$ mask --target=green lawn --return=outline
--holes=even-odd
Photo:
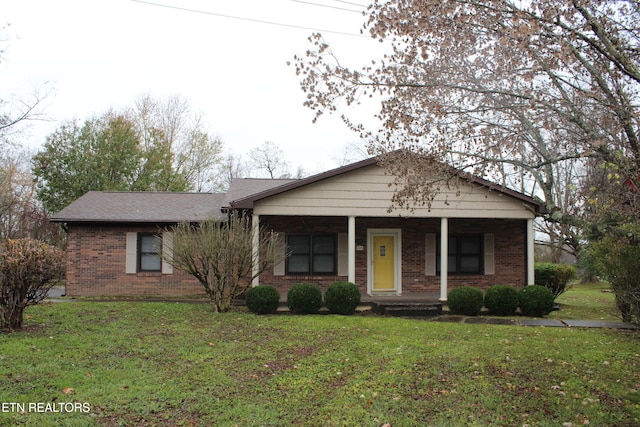
[[[640,424],[640,334],[606,329],[551,328],[457,324],[361,315],[348,317],[329,315],[305,316],[282,315],[260,316],[239,312],[214,315],[206,304],[125,302],[48,303],[28,309],[25,332],[0,335],[0,425],[53,426],[281,426],[381,426],[387,422],[394,426],[582,426],[636,426]],[[17,412],[16,404],[24,404],[26,413]],[[36,412],[49,409],[74,412]]]
[[[621,319],[615,307],[615,296],[611,291],[609,285],[605,283],[582,283],[571,286],[570,290],[559,296],[556,300],[561,309],[549,314],[549,318],[566,319],[591,320],[598,320],[619,322]]]

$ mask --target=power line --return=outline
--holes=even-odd
[[[321,7],[329,8],[337,10],[352,12],[360,14],[362,14],[362,10],[358,10],[340,7],[332,6],[308,1],[300,0],[290,0],[290,1],[303,4]]]
[[[355,6],[358,6],[363,8],[367,8],[368,6],[369,5],[365,5],[357,3],[347,1],[343,0],[332,0],[339,3],[347,4]]]
[[[168,5],[142,0],[130,0],[133,2],[144,4],[157,7],[162,7],[170,9],[219,17],[223,18],[232,19],[255,23],[285,27],[290,28],[307,30],[316,32],[337,34],[355,37],[369,37],[364,35],[331,30],[326,30],[309,27],[276,22],[264,20],[224,14],[176,6]]]

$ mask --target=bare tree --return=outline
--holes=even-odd
[[[304,57],[297,57],[295,65],[308,97],[306,103],[319,116],[325,112],[337,110],[340,102],[354,104],[370,96],[379,97],[382,105],[377,116],[384,127],[372,130],[345,117],[346,123],[368,140],[371,153],[386,153],[402,148],[430,159],[411,162],[403,154],[388,160],[387,166],[399,175],[396,204],[426,203],[443,182],[428,182],[409,178],[439,164],[450,164],[481,175],[495,176],[500,170],[536,183],[536,192],[546,204],[548,220],[589,228],[594,220],[564,209],[556,191],[557,168],[569,168],[571,163],[595,159],[615,166],[620,176],[637,186],[640,173],[639,109],[640,71],[638,61],[640,9],[636,1],[554,0],[522,2],[511,0],[482,1],[396,0],[373,2],[366,27],[372,36],[389,46],[390,53],[359,70],[343,67],[319,33],[310,38],[314,45]],[[589,202],[589,195],[581,191],[585,204]]]
[[[175,170],[189,181],[195,191],[212,191],[217,185],[217,177],[215,171],[222,161],[222,142],[219,138],[209,135],[205,128],[202,114],[194,112],[192,107],[188,100],[181,96],[175,95],[164,100],[159,100],[146,93],[137,99],[131,114],[137,124],[143,143],[151,146],[158,142],[167,147],[173,155],[173,161]]]
[[[19,135],[24,129],[24,125],[35,120],[44,120],[43,105],[48,95],[48,90],[40,89],[34,89],[33,93],[28,97],[20,97],[13,94],[6,93],[0,94],[0,149],[5,150],[7,146],[15,135]],[[7,26],[0,28],[0,62],[1,62],[10,43],[10,37],[6,34]]]
[[[215,191],[227,192],[230,187],[232,180],[236,178],[244,178],[248,176],[249,172],[248,173],[249,168],[240,155],[235,155],[232,153],[228,153],[224,157],[218,167],[216,175],[218,178],[214,187]]]
[[[278,178],[292,178],[291,174],[289,170],[289,163],[284,160],[284,154],[281,148],[277,144],[267,141],[260,146],[250,150],[249,155],[253,169],[261,171],[269,178],[273,179]]]
[[[339,155],[335,155],[333,159],[338,165],[343,166],[353,163],[357,161],[363,160],[370,157],[364,144],[359,144],[353,141],[345,144],[342,151]]]
[[[60,233],[58,227],[49,224],[46,212],[41,204],[35,197],[35,186],[32,175],[28,171],[29,167],[27,157],[19,147],[21,140],[25,138],[27,125],[35,120],[46,120],[43,113],[44,103],[48,94],[47,88],[36,89],[28,96],[18,96],[7,93],[0,94],[0,242],[6,239],[33,238],[60,244]],[[0,63],[9,45],[10,39],[5,33],[7,28],[0,28]]]
[[[166,259],[176,268],[185,271],[196,278],[203,287],[209,298],[214,312],[224,312],[229,310],[233,300],[246,291],[251,285],[252,280],[266,270],[284,259],[284,253],[281,249],[284,244],[277,234],[263,230],[259,232],[257,251],[253,248],[254,240],[251,219],[234,213],[230,215],[228,221],[218,221],[210,219],[197,224],[182,223],[173,228],[173,249]]]
[[[28,160],[18,152],[12,150],[8,150],[0,156],[0,240],[30,238],[58,245],[62,245],[63,237],[59,227],[49,222],[47,213],[43,205],[36,197],[36,186],[33,175],[28,171],[29,167]]]

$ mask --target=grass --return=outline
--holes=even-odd
[[[580,320],[597,320],[617,322],[621,321],[620,315],[615,307],[615,296],[611,291],[609,285],[601,282],[602,283],[580,283],[572,285],[570,290],[559,296],[556,300],[561,309],[554,312],[549,315],[550,318]]]
[[[560,426],[564,425],[633,426],[640,424],[640,351],[638,333],[604,329],[551,328],[456,324],[372,316],[294,315],[258,316],[240,312],[213,314],[206,304],[139,302],[80,302],[45,304],[28,309],[25,332],[0,335],[0,405],[0,425],[49,426],[379,426],[387,422],[394,426]],[[54,402],[52,409],[74,409],[73,402],[88,408],[67,413],[10,410],[10,403],[32,404]],[[575,289],[564,295],[566,307],[580,305],[567,299]]]

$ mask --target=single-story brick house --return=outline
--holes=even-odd
[[[479,178],[464,182],[461,188],[438,194],[429,208],[419,206],[412,211],[389,211],[393,189],[390,184],[394,179],[372,158],[303,179],[291,180],[236,179],[227,193],[89,192],[53,216],[52,221],[62,223],[67,231],[67,295],[151,295],[158,296],[203,294],[201,287],[193,278],[163,262],[152,241],[162,234],[164,250],[170,249],[172,235],[161,231],[181,221],[197,222],[208,217],[224,220],[229,209],[242,210],[251,214],[253,223],[282,234],[288,253],[287,259],[256,279],[253,284],[274,285],[284,295],[293,284],[303,282],[317,283],[324,289],[335,280],[347,280],[357,284],[363,295],[404,295],[436,292],[444,301],[449,289],[467,284],[484,288],[500,283],[522,286],[533,283],[534,248],[533,223],[542,206],[534,199]]]

